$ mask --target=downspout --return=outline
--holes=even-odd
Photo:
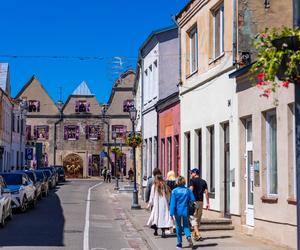
[[[181,61],[182,63],[181,48],[181,30],[179,24],[176,19],[176,16],[172,16],[172,19],[176,26],[177,26],[178,30],[178,42],[179,40],[178,44],[179,60],[178,71],[179,73],[178,86],[181,85],[182,79],[181,81],[182,76]]]
[[[232,62],[233,66],[236,66],[237,62],[237,3],[236,1],[238,0],[232,0],[233,8],[233,21],[232,26],[233,30],[232,35]]]
[[[54,147],[53,160],[53,164],[55,167],[56,163],[56,154],[57,146],[56,141],[57,143],[57,125],[61,122],[63,121],[63,111],[60,111],[60,118],[59,120],[55,122],[54,127]]]
[[[139,53],[139,57],[141,60],[140,69],[141,67],[141,128],[142,136],[143,140],[141,154],[142,164],[142,176],[144,176],[146,171],[144,172],[144,137],[144,117],[143,113],[144,101],[144,63],[143,59],[141,55],[141,50]]]

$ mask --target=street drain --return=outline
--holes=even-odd
[[[126,219],[122,218],[116,218],[113,220],[120,221],[124,221]]]
[[[68,233],[81,233],[84,231],[80,230],[66,230],[63,232]]]

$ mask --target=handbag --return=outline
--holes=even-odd
[[[189,201],[189,208],[188,206],[189,210],[189,215],[191,215],[189,216],[194,215],[196,207],[195,209],[195,203],[193,201]]]

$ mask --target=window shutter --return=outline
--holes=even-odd
[[[64,140],[68,140],[68,127],[66,126],[64,126]]]
[[[34,126],[34,139],[36,140],[38,138],[37,131],[37,126]]]
[[[75,112],[78,113],[79,111],[79,101],[76,101],[75,104]]]
[[[49,138],[49,126],[47,126],[45,128],[46,136],[45,137],[47,138],[44,138],[48,140]]]
[[[76,140],[79,140],[80,132],[80,130],[79,126],[76,126]]]
[[[89,127],[91,126],[87,125],[86,125],[85,129],[86,128],[85,130],[87,131],[85,131],[86,135],[86,139],[89,139]]]

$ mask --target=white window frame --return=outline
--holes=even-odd
[[[276,110],[272,111],[270,111],[266,112],[266,151],[267,169],[267,192],[268,196],[278,196],[278,158],[277,153],[276,151],[277,170],[277,193],[271,193],[270,190],[270,177],[271,179],[270,172],[270,157],[269,153],[270,149],[270,142],[269,144],[270,138],[270,116],[271,116],[275,115],[276,119],[276,135],[277,133],[277,117]],[[276,136],[276,149],[277,151],[277,134]]]
[[[293,179],[294,183],[293,184],[294,199],[297,199],[297,188],[296,167],[296,144],[295,140],[296,136],[295,129],[295,104],[293,104],[292,109],[292,123],[293,136],[292,134],[293,142],[293,175],[294,173]]]
[[[224,52],[224,3],[223,3],[214,10],[213,15],[213,53],[214,59],[215,59],[221,56]],[[216,55],[216,13],[217,13],[220,12],[220,35],[219,40],[220,38],[220,45],[219,43],[220,49],[220,54],[218,55]]]
[[[189,43],[190,49],[189,53],[190,67],[190,74],[192,74],[196,72],[198,68],[198,33],[197,26],[196,26],[188,33],[189,37]],[[194,53],[195,53],[195,68],[193,71],[193,61],[192,44],[192,36],[195,36],[196,50]]]

